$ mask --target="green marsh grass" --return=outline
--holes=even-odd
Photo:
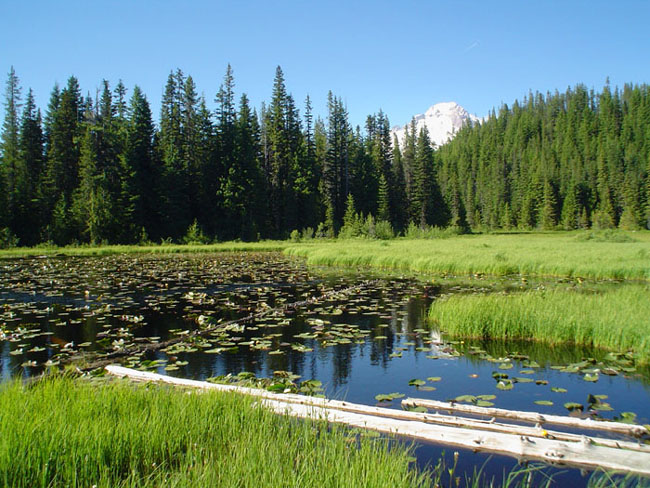
[[[118,245],[93,246],[89,245],[58,247],[39,246],[28,248],[14,248],[0,250],[0,258],[13,258],[60,255],[65,256],[98,256],[120,254],[168,254],[191,253],[240,252],[282,252],[289,242],[284,241],[271,241],[245,242],[231,241],[214,244],[182,244]]]
[[[360,239],[341,240],[322,243],[315,241],[290,245],[284,250],[286,254],[306,257],[308,264],[347,267],[369,267],[387,270],[431,274],[458,275],[484,274],[495,275],[521,274],[533,276],[578,277],[600,279],[625,279],[650,280],[650,232],[625,233],[616,231],[613,236],[582,232],[566,232],[464,235],[438,239],[396,239],[389,241],[376,241]]]
[[[600,287],[591,291],[565,287],[509,293],[455,295],[436,301],[431,306],[429,316],[442,330],[455,336],[480,338],[536,340],[553,344],[571,343],[619,351],[635,351],[640,362],[650,363],[650,284],[620,284]]]
[[[320,421],[302,421],[276,415],[256,405],[254,399],[231,394],[190,392],[159,386],[146,386],[117,381],[95,383],[58,377],[51,377],[26,387],[17,382],[2,385],[0,392],[0,484],[7,487],[69,487],[226,486],[259,487],[308,486],[426,486],[429,481],[428,475],[416,471],[410,462],[408,449],[389,443],[385,438],[356,440],[348,436],[346,430]]]

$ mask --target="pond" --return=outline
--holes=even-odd
[[[537,343],[447,340],[426,323],[425,316],[432,301],[445,294],[487,292],[522,286],[520,277],[419,280],[355,270],[308,269],[302,262],[271,253],[219,254],[33,258],[0,261],[0,373],[2,380],[21,375],[28,378],[83,352],[91,359],[122,351],[134,345],[156,344],[176,339],[165,348],[122,357],[122,364],[180,377],[257,384],[283,391],[287,388],[365,404],[400,408],[400,395],[546,413],[584,415],[650,424],[650,372],[625,355],[574,347],[549,347]],[[460,451],[458,473],[470,473],[489,459],[483,473],[500,481],[503,472],[517,465],[515,460]],[[421,444],[415,449],[420,467],[436,462],[444,448]],[[576,470],[548,469],[562,484],[584,485],[588,478]],[[191,341],[183,340],[193,330],[210,327],[210,333]],[[255,314],[252,320],[236,323],[230,321]],[[525,286],[540,286],[531,279]]]

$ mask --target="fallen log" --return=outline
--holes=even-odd
[[[426,399],[408,398],[401,401],[404,407],[414,407],[418,406],[437,411],[459,412],[482,416],[497,418],[504,418],[533,423],[541,425],[545,424],[560,425],[577,429],[605,431],[640,437],[649,433],[645,426],[608,421],[601,421],[585,418],[541,414],[536,412],[518,411],[448,402],[444,402]]]
[[[559,463],[586,468],[598,468],[650,475],[650,448],[642,444],[611,439],[605,439],[545,430],[540,427],[532,427],[438,414],[403,411],[293,394],[277,394],[265,390],[178,378],[116,366],[107,366],[107,370],[110,374],[138,381],[161,382],[179,386],[252,395],[261,399],[261,403],[277,412],[303,418],[323,418],[331,422],[393,434],[450,446],[490,452],[553,463]]]

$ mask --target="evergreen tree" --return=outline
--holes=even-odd
[[[161,168],[157,166],[154,156],[153,140],[154,136],[154,128],[150,106],[141,89],[135,85],[129,104],[129,118],[127,128],[126,146],[122,159],[122,187],[120,200],[124,218],[123,223],[124,230],[123,235],[123,241],[136,241],[143,233],[148,237],[157,239],[161,237],[159,228],[160,224],[160,210],[161,204],[158,192],[161,182]]]
[[[556,200],[554,191],[551,183],[547,180],[544,184],[543,203],[541,211],[540,222],[542,229],[547,230],[554,230],[557,224],[556,209]]]
[[[51,239],[60,244],[66,244],[79,237],[72,221],[68,216],[72,206],[72,196],[78,185],[79,173],[79,145],[84,104],[80,92],[78,82],[75,77],[70,77],[66,87],[55,100],[56,88],[50,106],[57,106],[53,114],[48,111],[48,119],[51,124],[47,129],[47,159],[43,195],[46,218],[50,223],[50,230],[45,231],[46,238]]]
[[[290,123],[290,115],[288,111],[288,97],[282,70],[279,65],[276,69],[271,103],[264,116],[264,138],[266,142],[265,157],[265,163],[269,180],[272,234],[273,237],[284,237],[292,223],[290,217],[295,210],[289,206],[292,200],[291,190],[293,186],[291,180],[291,170],[293,159],[291,152],[291,139],[289,131]]]
[[[323,175],[324,199],[333,213],[333,223],[336,230],[341,226],[345,209],[345,204],[350,187],[349,158],[349,126],[347,112],[341,99],[328,92],[328,117],[327,140],[327,150]]]
[[[383,221],[390,222],[390,210],[389,193],[389,189],[388,184],[383,174],[379,178],[378,204],[377,213],[377,221]]]
[[[169,74],[162,100],[160,123],[160,132],[158,142],[158,150],[162,160],[163,172],[161,188],[162,200],[161,225],[162,235],[178,239],[183,235],[192,222],[188,197],[190,191],[187,167],[184,151],[183,130],[182,96],[184,83],[184,76],[181,70]]]
[[[40,210],[38,189],[42,177],[44,161],[43,133],[41,125],[41,116],[36,107],[31,88],[27,97],[22,116],[19,138],[19,156],[16,168],[16,205],[14,211],[14,221],[11,225],[19,239],[22,245],[36,245],[39,241],[40,227],[42,223],[42,217]]]
[[[566,230],[573,230],[580,227],[580,212],[577,200],[577,189],[574,184],[567,194],[562,205],[561,219],[562,227]]]
[[[428,225],[439,226],[447,226],[449,219],[449,212],[436,179],[434,164],[434,155],[426,126],[421,129],[417,142],[415,160],[412,205],[417,225],[424,227]]]
[[[5,112],[0,143],[0,228],[6,226],[14,224],[14,214],[16,210],[16,201],[18,197],[16,189],[16,171],[19,164],[19,133],[20,123],[19,112],[21,105],[21,91],[18,78],[12,65],[5,87],[5,100],[4,104]]]

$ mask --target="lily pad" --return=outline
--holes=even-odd
[[[473,395],[461,395],[454,398],[454,401],[460,403],[473,403],[477,401],[477,397]]]
[[[497,382],[496,387],[497,389],[506,391],[508,390],[512,390],[514,386],[513,382],[511,380],[507,379],[502,379]]]
[[[579,403],[573,402],[566,402],[563,407],[570,411],[583,411],[584,409],[583,405]]]
[[[553,404],[553,402],[548,400],[538,400],[534,402],[535,404],[545,406],[552,406]]]
[[[395,393],[385,394],[379,394],[375,396],[375,399],[380,402],[385,401],[391,401],[395,399],[403,398],[405,395],[400,393],[394,392]]]
[[[418,387],[422,386],[426,384],[426,381],[419,379],[411,379],[408,383],[409,386],[414,386]]]

